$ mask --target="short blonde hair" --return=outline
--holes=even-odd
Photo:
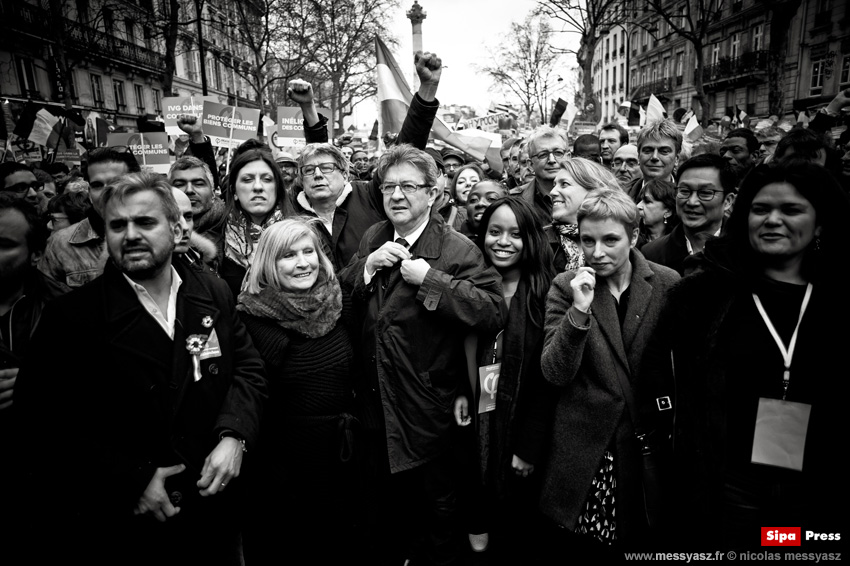
[[[580,230],[581,222],[586,219],[601,221],[610,219],[621,222],[630,238],[639,225],[640,217],[637,207],[633,200],[622,190],[598,189],[589,193],[582,202],[577,213],[577,222]]]
[[[260,238],[254,260],[247,276],[247,283],[244,290],[250,294],[256,294],[268,287],[278,290],[283,290],[276,264],[283,254],[288,250],[298,241],[305,237],[310,238],[319,259],[319,275],[317,283],[321,283],[335,279],[333,266],[323,249],[320,237],[312,226],[316,223],[319,219],[304,217],[290,217],[274,224],[265,229]]]
[[[560,168],[567,171],[577,184],[589,191],[601,189],[621,190],[618,181],[611,171],[600,164],[584,158],[576,157],[560,161]]]

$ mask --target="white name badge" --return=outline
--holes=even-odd
[[[496,394],[497,394],[501,362],[489,365],[479,367],[479,372],[480,392],[478,402],[478,413],[481,414],[486,412],[493,411],[496,407]]]
[[[805,443],[811,409],[811,405],[807,404],[767,398],[760,398],[758,407],[751,462],[802,471]]]
[[[200,354],[200,360],[221,356],[220,344],[215,329],[213,329],[207,341],[203,350]]]

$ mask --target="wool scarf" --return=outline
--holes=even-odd
[[[334,279],[323,283],[318,283],[307,293],[290,292],[269,287],[264,288],[258,293],[254,294],[244,291],[239,295],[237,309],[257,317],[272,319],[283,328],[295,331],[309,338],[319,338],[328,334],[335,326],[341,315],[342,309],[342,294],[338,280]]]
[[[574,271],[585,265],[585,257],[578,243],[579,235],[577,224],[554,224],[555,229],[559,231],[561,245],[567,257],[565,271]]]
[[[225,228],[225,256],[244,268],[248,268],[252,262],[258,241],[265,229],[284,218],[282,213],[277,207],[262,225],[257,225],[243,214],[239,214],[237,222],[229,218]]]

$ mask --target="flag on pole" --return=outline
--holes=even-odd
[[[650,94],[646,112],[646,122],[649,123],[659,121],[664,119],[666,115],[663,106],[660,101],[656,98],[654,94]]]
[[[694,115],[692,114],[689,119],[685,127],[684,136],[694,142],[701,138],[704,132],[702,127],[699,123]]]
[[[559,123],[563,115],[567,108],[568,103],[560,97],[555,104],[552,113],[550,120],[550,124],[553,128]]]
[[[399,67],[388,48],[380,38],[376,36],[377,82],[378,99],[380,106],[379,118],[382,131],[399,134],[412,98],[409,87]]]
[[[388,48],[380,38],[376,36],[377,72],[377,84],[381,129],[385,133],[399,134],[413,96],[401,70]],[[435,138],[462,151],[481,161],[486,160],[493,169],[501,172],[502,164],[499,152],[501,147],[501,139],[496,140],[479,134],[486,133],[479,130],[465,130],[463,137],[457,132],[453,132],[437,115],[432,126],[432,133]]]
[[[58,145],[64,125],[60,117],[53,114],[44,107],[38,109],[36,105],[28,102],[13,132],[16,136],[26,139],[34,143],[54,150]]]
[[[620,105],[620,109],[623,110],[623,114],[627,116],[628,119],[627,126],[642,126],[645,121],[645,112],[639,104],[633,101],[629,102],[624,100]]]

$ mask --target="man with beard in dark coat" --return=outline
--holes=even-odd
[[[262,362],[236,312],[228,288],[220,279],[171,260],[183,233],[179,225],[179,210],[167,181],[149,173],[130,174],[108,187],[101,198],[109,258],[102,277],[46,306],[32,343],[49,347],[49,356],[35,348],[23,363],[15,392],[21,431],[20,462],[26,462],[23,538],[30,563],[84,562],[88,564],[240,564],[238,494],[243,455],[255,445],[266,388]]]

